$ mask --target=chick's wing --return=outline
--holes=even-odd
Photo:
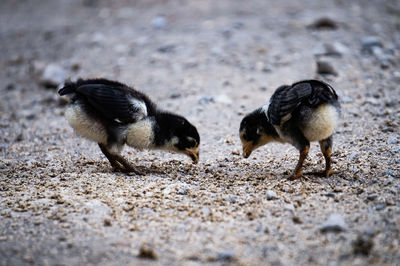
[[[123,87],[106,85],[104,84],[85,84],[78,87],[75,91],[85,96],[91,107],[108,119],[118,123],[124,124],[133,123],[141,119],[147,115],[147,111],[145,103],[140,99],[136,98],[129,93],[129,90]]]
[[[295,110],[304,100],[306,98],[310,96],[312,92],[312,88],[310,84],[306,83],[300,83],[293,86],[283,86],[279,87],[271,97],[270,104],[268,110],[268,115],[270,120],[272,124],[277,125],[281,125],[281,119],[285,117]]]

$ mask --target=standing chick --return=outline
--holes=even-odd
[[[125,144],[138,149],[162,149],[186,154],[196,163],[198,162],[200,137],[195,127],[182,116],[177,115],[159,110],[153,102],[145,95],[121,83],[104,79],[94,79],[84,80],[80,79],[76,82],[67,83],[58,93],[62,95],[71,95],[70,104],[66,110],[65,115],[69,123],[77,134],[90,140],[97,142],[101,150],[108,159],[114,170],[125,172],[134,172],[141,175],[131,164],[119,154]]]
[[[309,152],[310,142],[318,140],[326,162],[326,168],[324,173],[327,178],[332,172],[331,164],[332,142],[332,136],[338,123],[340,112],[340,107],[337,94],[331,86],[323,82],[316,80],[305,80],[293,84],[290,86],[285,85],[278,88],[272,96],[269,103],[247,115],[242,121],[240,127],[240,137],[243,147],[243,155],[246,159],[250,156],[251,152],[261,146],[273,141],[284,143],[288,142],[296,147],[300,152],[299,160],[293,173],[290,178],[292,180],[302,177],[302,165]]]

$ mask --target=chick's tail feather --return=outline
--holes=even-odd
[[[75,92],[77,87],[76,84],[76,83],[71,82],[67,82],[58,92],[59,95],[62,96],[68,94],[73,93]]]

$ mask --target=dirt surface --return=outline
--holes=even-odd
[[[400,6],[398,1],[288,1],[154,1],[49,0],[45,1],[0,1],[0,154],[0,265],[140,265],[144,264],[171,265],[224,264],[257,265],[400,265],[400,138],[399,134],[400,116]],[[57,77],[75,79],[79,77],[103,77],[127,83],[148,94],[161,108],[184,115],[197,127],[201,136],[200,164],[194,165],[185,156],[159,151],[139,151],[126,147],[122,154],[148,173],[144,176],[114,173],[96,144],[77,137],[63,116],[65,101],[59,98],[55,86]],[[242,158],[238,133],[239,123],[245,114],[265,104],[276,87],[310,77],[328,81],[338,92],[342,106],[342,119],[334,139],[334,175],[327,179],[311,174],[324,168],[323,157],[316,142],[312,144],[310,155],[304,166],[305,178],[295,181],[286,180],[297,162],[298,153],[291,145],[270,144],[255,151],[249,159]],[[329,64],[333,71],[317,70],[317,61]]]

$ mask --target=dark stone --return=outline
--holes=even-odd
[[[98,6],[99,2],[98,0],[84,0],[83,3],[83,4],[85,7],[89,7],[94,8]]]
[[[179,93],[174,93],[170,95],[171,100],[172,99],[176,99],[181,97],[182,95]]]
[[[169,44],[170,45],[165,45],[158,48],[157,51],[161,53],[171,53],[175,51],[175,45]]]
[[[316,20],[311,24],[308,27],[308,28],[320,30],[334,30],[338,28],[338,26],[337,22],[330,18],[326,17],[323,17]]]
[[[28,120],[32,120],[36,118],[36,115],[34,114],[29,114],[24,117]]]
[[[298,216],[293,216],[292,219],[293,222],[297,224],[302,224],[303,223],[302,219]]]
[[[15,84],[11,83],[10,83],[6,86],[6,90],[11,91],[15,89],[16,88]]]
[[[15,141],[18,142],[19,142],[23,140],[23,135],[24,134],[20,133],[16,136]]]
[[[199,101],[200,104],[202,104],[215,103],[215,101],[213,97],[202,97]]]
[[[335,194],[333,192],[329,192],[325,194],[326,197],[335,198]]]
[[[332,75],[337,76],[338,74],[334,68],[329,62],[325,61],[317,61],[317,73],[319,74]]]
[[[370,194],[372,195],[368,195],[367,198],[368,201],[374,201],[377,197],[377,195],[375,194]]]
[[[353,252],[353,253],[357,255],[361,255],[368,256],[370,253],[373,247],[373,241],[371,236],[367,234],[361,234],[363,235],[358,235],[357,239],[352,242]]]
[[[378,211],[384,210],[386,208],[386,204],[383,203],[379,203],[379,205],[378,203],[375,209]]]
[[[222,261],[231,262],[235,260],[235,254],[233,252],[229,251],[224,251],[226,252],[222,252],[218,253],[217,260],[218,261]]]
[[[157,255],[151,246],[147,244],[143,244],[140,248],[138,256],[140,258],[155,260],[159,257]]]
[[[233,28],[239,30],[244,28],[244,23],[240,22],[235,22],[233,26]]]
[[[104,226],[107,226],[108,227],[112,225],[111,220],[109,219],[105,219],[104,222]]]

